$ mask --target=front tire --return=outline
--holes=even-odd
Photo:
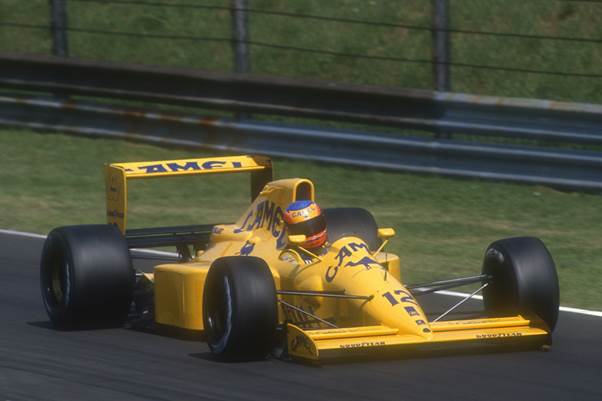
[[[56,228],[49,233],[45,242],[41,257],[40,278],[42,297],[48,315],[53,325],[60,329],[72,329],[88,327],[113,326],[122,324],[126,318],[130,307],[135,279],[135,273],[132,267],[126,240],[114,225],[80,225]]]
[[[208,344],[212,353],[219,358],[228,361],[257,360],[264,359],[274,345],[277,321],[277,304],[276,291],[272,275],[267,265],[262,259],[255,257],[230,256],[216,259],[208,272],[203,297],[203,319]]]
[[[492,243],[486,250],[483,265],[483,273],[491,276],[490,284],[483,290],[483,298],[486,310],[495,315],[514,314],[536,315],[546,324],[551,332],[555,327],[558,318],[559,302],[559,288],[557,275],[554,262],[551,255],[541,240],[531,237],[519,237],[499,240]]]

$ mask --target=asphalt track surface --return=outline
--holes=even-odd
[[[565,313],[561,314],[550,352],[535,351],[458,354],[328,364],[318,367],[274,359],[258,362],[227,364],[212,360],[204,342],[178,339],[126,328],[67,332],[55,331],[49,325],[39,294],[38,263],[42,240],[0,234],[0,315],[2,319],[0,334],[0,401],[67,400],[332,400],[576,400],[602,400],[602,318]],[[426,309],[440,310],[458,299],[437,295],[437,299]]]

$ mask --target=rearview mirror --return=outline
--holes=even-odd
[[[394,228],[379,228],[377,234],[378,238],[383,239],[381,240],[386,240],[396,235]]]
[[[297,235],[289,235],[288,238],[289,243],[296,245],[300,245],[304,243],[306,240],[306,236],[301,234]]]

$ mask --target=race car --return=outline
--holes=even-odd
[[[532,237],[507,238],[494,242],[486,249],[481,273],[473,276],[413,285],[401,281],[399,256],[385,251],[386,244],[396,234],[393,228],[379,228],[370,212],[357,208],[335,208],[320,210],[315,203],[315,189],[312,181],[302,178],[273,180],[271,160],[267,156],[236,156],[144,162],[115,163],[105,166],[107,224],[58,227],[49,233],[41,255],[41,290],[45,308],[53,325],[60,329],[122,325],[134,317],[149,316],[155,326],[202,334],[215,357],[230,361],[263,359],[278,348],[281,356],[310,361],[355,355],[452,348],[465,345],[516,344],[539,346],[549,344],[558,317],[559,290],[554,261],[542,241]],[[128,229],[128,180],[189,175],[243,173],[251,174],[251,203],[235,223],[134,229]],[[479,288],[435,318],[428,318],[418,300],[437,291],[468,284]],[[154,266],[152,274],[134,270],[132,259],[140,256],[140,248],[169,247],[177,248],[179,258]],[[457,307],[480,291],[484,297],[484,314],[466,319],[450,319]],[[307,208],[312,223],[323,234],[318,248],[310,244],[317,239],[299,229],[311,224],[294,225],[303,213],[290,210],[292,203]]]

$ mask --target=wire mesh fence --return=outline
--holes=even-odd
[[[50,0],[50,9],[46,0],[0,0],[0,50],[5,51],[50,52],[82,58],[280,75],[363,83],[439,89],[490,95],[533,97],[602,103],[602,0],[533,0],[529,1],[467,0],[456,2],[449,0],[343,0],[325,2],[316,0],[279,2],[274,0],[188,1],[154,0]]]

